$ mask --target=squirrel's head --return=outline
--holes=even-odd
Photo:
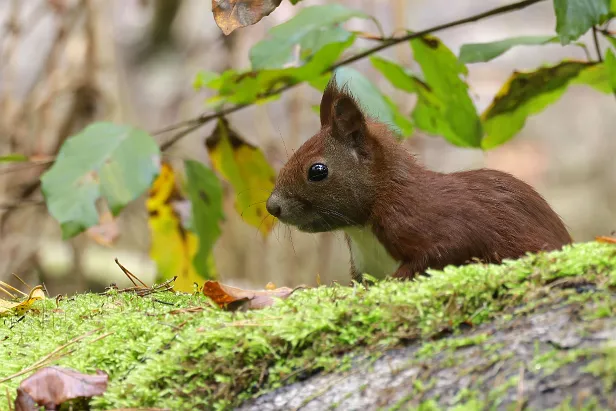
[[[320,106],[321,129],[300,147],[287,162],[278,175],[274,189],[267,201],[267,211],[285,224],[293,225],[303,232],[323,232],[366,223],[370,215],[371,207],[375,197],[379,171],[376,166],[380,162],[381,152],[380,148],[381,142],[374,135],[387,133],[385,125],[368,119],[357,102],[345,87],[337,87],[334,75],[325,89]]]

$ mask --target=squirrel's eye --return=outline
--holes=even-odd
[[[328,170],[326,165],[321,163],[314,163],[310,168],[308,172],[308,179],[311,181],[315,182],[324,180],[328,175]]]

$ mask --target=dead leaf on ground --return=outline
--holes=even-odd
[[[260,21],[263,17],[267,16],[279,6],[282,0],[212,0],[212,10],[214,17],[216,23],[226,36],[236,29],[254,24]]]
[[[61,404],[69,400],[80,398],[88,398],[106,393],[108,382],[108,375],[100,370],[94,375],[83,374],[73,369],[53,366],[41,369],[29,377],[22,381],[17,391],[17,397],[15,401],[15,411],[23,411],[38,410],[41,405],[47,409],[55,409]]]
[[[601,236],[597,236],[595,239],[597,242],[613,244],[616,244],[616,239],[615,237]]]
[[[306,287],[300,286],[293,289],[286,287],[264,290],[247,290],[222,284],[216,281],[208,281],[204,284],[203,291],[204,295],[210,298],[220,307],[232,311],[243,309],[259,309],[271,306],[276,298],[284,299],[289,297],[295,290]]]
[[[45,299],[45,295],[42,286],[40,285],[31,289],[27,297],[24,301],[8,301],[0,298],[0,316],[15,314],[20,315],[31,309],[34,302]],[[11,294],[6,288],[13,290],[25,295],[25,294],[17,290],[5,283],[0,281],[0,290],[9,295]]]

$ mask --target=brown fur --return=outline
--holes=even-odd
[[[447,265],[462,265],[477,259],[498,264],[504,259],[518,258],[528,252],[557,249],[573,241],[561,220],[542,197],[529,185],[504,172],[484,169],[444,174],[424,169],[399,143],[386,125],[366,118],[358,104],[347,91],[338,87],[332,79],[325,91],[321,103],[321,129],[295,153],[281,171],[267,205],[280,220],[308,232],[330,231],[350,226],[371,226],[374,233],[392,257],[402,262],[394,277],[409,278],[430,268],[440,269]],[[311,183],[307,177],[308,169],[316,162],[327,164],[329,171],[328,179]],[[351,260],[351,274],[356,279],[360,278]]]

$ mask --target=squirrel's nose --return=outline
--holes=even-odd
[[[281,206],[278,201],[276,197],[277,196],[271,195],[268,199],[266,203],[266,208],[269,213],[273,216],[278,218],[281,214],[282,211]]]

